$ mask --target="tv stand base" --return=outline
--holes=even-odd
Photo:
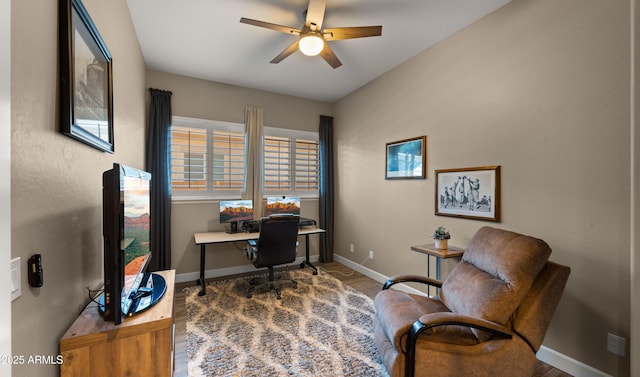
[[[175,279],[175,270],[157,272],[165,280],[166,291],[161,299],[152,307],[132,317],[128,317],[119,325],[105,321],[95,304],[88,305],[60,340],[60,353],[64,360],[60,367],[60,377],[110,377],[144,375],[162,377],[172,377],[174,369],[174,312],[173,307]]]

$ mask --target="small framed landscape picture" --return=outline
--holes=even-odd
[[[418,137],[389,143],[386,144],[386,164],[385,179],[426,179],[426,146],[427,136]]]
[[[439,170],[435,170],[436,182],[435,215],[492,221],[500,221],[500,166],[481,167]]]

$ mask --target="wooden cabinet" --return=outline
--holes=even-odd
[[[158,303],[146,311],[132,317],[126,318],[124,322],[116,326],[111,322],[105,322],[98,310],[97,305],[91,305],[84,310],[65,334],[60,341],[60,352],[63,358],[61,369],[61,377],[96,377],[141,376],[172,377],[174,368],[174,311],[173,307],[175,279],[175,270],[158,272],[166,279],[167,289],[164,295]]]

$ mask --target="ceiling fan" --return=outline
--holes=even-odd
[[[326,42],[331,41],[376,36],[380,36],[382,32],[382,26],[339,27],[335,28],[322,29],[323,20],[325,14],[326,0],[310,0],[306,13],[306,23],[299,29],[242,17],[239,22],[243,23],[266,28],[282,32],[288,34],[298,36],[297,40],[285,49],[269,63],[278,63],[299,49],[306,55],[312,56],[319,55],[334,69],[342,65],[340,61],[333,51]]]

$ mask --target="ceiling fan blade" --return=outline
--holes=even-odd
[[[276,64],[283,60],[287,57],[294,53],[294,52],[298,50],[299,40],[297,40],[285,49],[277,56],[269,62]]]
[[[364,26],[360,27],[343,27],[324,29],[323,32],[324,39],[327,41],[338,40],[378,36],[382,35],[382,26]]]
[[[335,69],[341,66],[343,64],[341,62],[327,43],[325,43],[324,46],[323,50],[320,52],[320,56],[334,69]]]
[[[294,35],[299,35],[301,30],[290,27],[266,22],[247,18],[242,17],[240,20],[241,23],[257,26],[282,32],[287,34]]]
[[[310,0],[309,3],[306,16],[306,21],[305,26],[311,29],[311,24],[315,24],[316,26],[315,30],[321,30],[323,22],[325,11],[326,4],[326,0]]]

